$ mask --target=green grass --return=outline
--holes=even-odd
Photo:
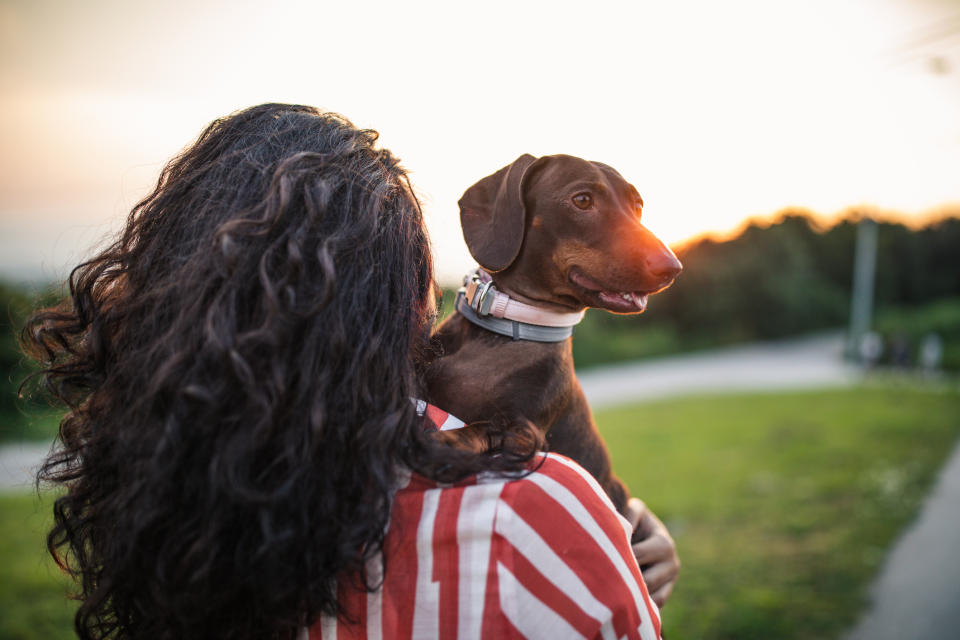
[[[676,538],[683,565],[681,578],[663,614],[667,637],[704,639],[837,638],[854,622],[866,603],[866,589],[899,531],[911,520],[960,432],[960,394],[901,388],[865,388],[856,390],[686,398],[599,412],[596,418],[611,450],[617,474],[663,518]]]
[[[618,474],[666,521],[677,540],[683,564],[680,581],[663,615],[669,639],[838,638],[864,608],[866,590],[898,532],[911,520],[960,432],[960,393],[888,387],[830,391],[681,398],[598,413],[597,420],[609,444]],[[50,496],[38,506],[35,495],[0,495],[0,639],[72,638],[71,605],[65,598],[67,585],[44,551],[43,533],[49,525]]]
[[[66,597],[71,585],[45,552],[45,534],[51,523],[52,499],[48,494],[40,501],[34,493],[16,495],[0,494],[0,640],[56,639],[73,637],[72,622],[75,604]]]

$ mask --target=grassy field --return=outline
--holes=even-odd
[[[50,526],[52,502],[48,497],[40,501],[34,493],[17,495],[0,494],[0,638],[7,640],[57,639],[74,637],[72,631],[73,604],[66,596],[70,585],[45,552],[45,531]]]
[[[854,620],[865,604],[866,589],[898,532],[909,522],[960,433],[960,394],[889,388],[804,393],[687,398],[601,412],[597,417],[620,475],[666,522],[677,540],[683,566],[680,582],[663,612],[666,632],[671,639],[837,638]]]
[[[865,590],[899,531],[909,522],[960,432],[960,394],[885,387],[837,391],[683,398],[601,412],[597,417],[621,477],[664,518],[677,540],[683,564],[680,582],[663,614],[669,639],[838,638],[864,607]],[[45,556],[42,532],[48,524],[49,497],[39,507],[34,495],[0,495],[0,639],[71,638],[70,606],[65,598],[66,583]]]

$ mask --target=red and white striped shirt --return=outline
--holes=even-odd
[[[631,529],[590,474],[572,460],[555,454],[541,454],[536,470],[521,478],[490,473],[474,476],[454,484],[441,484],[413,473],[404,478],[394,500],[385,543],[387,569],[382,588],[373,593],[345,584],[338,585],[339,598],[349,621],[325,615],[303,635],[312,640],[438,638],[635,638],[653,640],[660,639],[660,614],[647,591],[629,542]],[[382,561],[378,557],[369,569],[375,579],[382,574]],[[444,421],[427,414],[437,426]]]

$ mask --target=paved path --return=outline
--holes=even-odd
[[[960,638],[960,443],[941,472],[938,482],[924,504],[920,515],[902,535],[887,558],[883,570],[872,588],[872,606],[848,636],[846,640],[891,640],[895,639],[954,640]]]
[[[594,409],[617,404],[643,401],[686,393],[811,388],[849,385],[863,378],[860,369],[842,361],[843,333],[831,332],[805,338],[735,347],[641,362],[609,366],[585,371],[578,374],[586,396]]]
[[[33,486],[33,479],[40,464],[50,449],[50,443],[31,443],[19,443],[0,447],[0,491],[29,491]]]

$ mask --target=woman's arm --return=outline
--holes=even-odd
[[[627,505],[627,518],[633,530],[631,541],[635,557],[641,568],[645,583],[658,607],[663,607],[670,595],[676,582],[680,567],[680,562],[676,549],[676,545],[662,521],[638,498],[631,498]]]

